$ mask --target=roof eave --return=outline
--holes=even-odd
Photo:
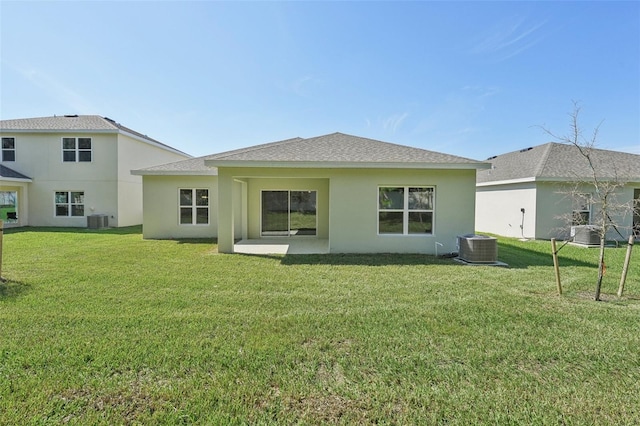
[[[501,180],[496,180],[492,181],[480,182],[476,183],[476,187],[484,187],[502,185],[518,184],[523,183],[528,183],[537,181],[536,177],[528,177],[526,178],[509,179]]]
[[[476,183],[476,187],[484,187],[524,183],[537,182],[542,182],[549,183],[547,182],[568,183],[581,182],[590,183],[589,178],[583,177],[531,177],[527,177],[525,178],[510,179],[480,182]],[[640,177],[636,177],[632,178],[618,178],[619,181],[625,183],[640,183]],[[600,178],[600,180],[605,181],[615,180],[613,178]]]
[[[162,171],[158,170],[132,170],[131,173],[132,175],[143,176],[217,176],[217,170],[192,170],[188,171],[170,170],[166,170]]]
[[[14,182],[27,183],[31,183],[34,181],[30,178],[24,178],[6,177],[0,176],[0,181],[5,182]]]
[[[54,133],[77,134],[97,133],[106,134],[116,134],[121,132],[117,129],[0,129],[0,133],[8,134],[15,133]]]
[[[261,168],[324,168],[361,169],[442,169],[487,169],[491,167],[491,163],[447,163],[405,162],[401,163],[395,162],[329,162],[307,161],[248,161],[226,160],[205,160],[204,164],[209,167]]]

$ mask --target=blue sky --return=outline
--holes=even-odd
[[[17,2],[0,0],[0,119],[75,114],[99,114],[196,156],[299,136],[306,137],[341,132],[478,159],[551,141],[538,125],[560,134],[568,133],[573,101],[581,103],[581,125],[587,134],[601,123],[598,142],[601,148],[640,153],[640,2],[265,2],[149,1]]]

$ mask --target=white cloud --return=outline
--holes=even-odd
[[[386,118],[382,119],[382,126],[384,130],[389,130],[394,133],[401,127],[404,121],[409,115],[408,111],[403,113],[397,113],[390,116]]]
[[[96,113],[97,109],[83,96],[74,90],[52,76],[40,70],[31,68],[33,69],[19,70],[20,74],[34,85],[38,87],[59,103],[65,105],[71,109],[71,111],[63,111],[66,113],[70,112],[85,113]]]
[[[297,79],[290,84],[291,90],[297,95],[301,97],[306,97],[310,96],[312,91],[313,87],[319,84],[320,80],[312,75],[306,75]]]
[[[548,21],[543,21],[535,23],[529,23],[523,18],[512,18],[508,21],[502,23],[493,29],[491,33],[483,37],[472,49],[473,53],[481,55],[490,55],[494,57],[499,61],[503,61],[515,56],[531,48],[540,42],[544,37],[540,30],[546,25]]]

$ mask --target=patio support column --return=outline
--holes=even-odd
[[[231,170],[220,168],[218,170],[218,249],[219,253],[234,253],[234,225],[233,202],[233,178]]]

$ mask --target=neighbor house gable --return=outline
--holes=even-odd
[[[0,132],[5,133],[62,133],[71,135],[80,133],[81,134],[93,133],[94,134],[108,133],[115,134],[123,134],[151,145],[185,156],[189,156],[188,154],[141,133],[124,126],[112,119],[96,115],[62,115],[57,116],[0,120]]]
[[[18,199],[20,222],[14,222],[12,226],[63,226],[82,227],[87,226],[87,216],[94,214],[108,216],[110,226],[128,226],[142,223],[142,178],[130,173],[131,169],[188,158],[187,154],[107,118],[96,115],[69,115],[5,120],[0,120],[0,133],[10,149],[6,149],[3,142],[3,161],[0,179],[6,192],[11,185]]]
[[[487,161],[491,162],[491,167],[486,170],[479,171],[477,175],[477,186],[485,186],[519,183],[530,181],[576,181],[591,180],[593,172],[587,160],[574,145],[550,142],[542,145],[491,157]],[[622,152],[599,149],[591,149],[591,158],[600,178],[609,179],[614,179],[627,182],[640,182],[640,155]]]
[[[557,143],[549,143],[504,154],[487,159],[491,162],[491,168],[477,172],[476,187],[476,225],[479,231],[512,237],[531,238],[566,238],[570,231],[570,226],[564,218],[570,215],[575,206],[567,192],[567,184],[574,188],[579,187],[581,192],[588,193],[595,191],[593,184],[593,170],[587,160],[574,145]],[[640,184],[640,155],[622,152],[598,149],[590,149],[591,160],[600,181],[614,180],[626,184],[618,190],[619,202],[626,203],[636,198]],[[638,219],[627,214],[617,219],[622,228],[638,227]]]

